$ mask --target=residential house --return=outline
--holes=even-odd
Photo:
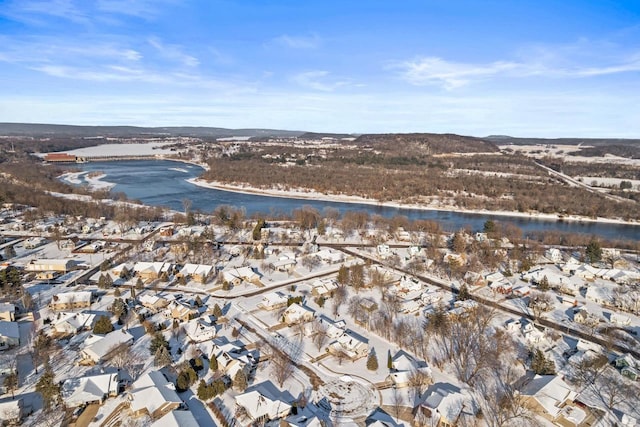
[[[290,414],[291,410],[291,405],[280,398],[284,395],[280,393],[270,393],[266,392],[264,387],[261,387],[264,383],[251,387],[250,391],[235,396],[236,413],[241,412],[244,416],[243,418],[250,423],[263,423],[284,418]]]
[[[525,297],[530,295],[531,289],[529,286],[519,286],[521,287],[514,288],[513,291],[513,295],[517,297]]]
[[[610,322],[618,326],[627,326],[631,325],[631,320],[629,316],[623,315],[618,313],[612,312],[610,315]]]
[[[262,308],[269,311],[275,310],[286,306],[288,302],[288,298],[280,292],[272,292],[263,295],[262,301],[258,305],[258,307]]]
[[[230,342],[224,337],[220,337],[213,340],[212,358],[215,358],[218,363],[218,369],[233,379],[239,370],[241,370],[248,375],[254,366],[254,357],[246,350],[245,345],[238,341],[234,342]]]
[[[344,254],[336,250],[330,249],[323,249],[314,254],[324,262],[328,264],[336,264],[344,261]]]
[[[152,423],[150,427],[200,427],[200,424],[194,416],[190,410],[174,410],[167,413],[163,416]]]
[[[187,322],[185,326],[185,331],[190,340],[194,342],[199,342],[210,341],[215,337],[217,333],[217,329],[215,324],[208,322],[204,319],[194,319]]]
[[[91,336],[95,339],[85,341],[86,346],[81,352],[82,363],[91,363],[96,364],[108,359],[112,351],[121,345],[130,345],[133,343],[134,337],[126,331],[122,329],[118,330],[115,330],[103,336],[95,335]]]
[[[330,353],[334,355],[344,355],[345,357],[354,361],[367,356],[369,351],[368,341],[364,338],[349,330],[347,330],[333,342],[328,345],[327,350]]]
[[[57,333],[64,334],[75,334],[83,330],[89,330],[93,328],[93,325],[96,319],[96,315],[94,314],[82,312],[83,313],[59,312],[53,324],[53,328]]]
[[[49,271],[54,271],[64,273],[66,273],[72,269],[75,265],[75,261],[68,259],[37,259],[32,261],[25,266],[25,270],[30,272]]]
[[[415,409],[422,412],[422,414],[431,419],[431,424],[435,427],[452,427],[456,426],[460,418],[466,413],[473,412],[471,401],[470,397],[462,393],[461,389],[451,384],[445,383],[437,383],[430,386],[424,394],[425,400]]]
[[[151,312],[156,313],[168,306],[170,302],[166,299],[156,295],[152,295],[146,294],[139,297],[138,300],[142,306],[150,310]]]
[[[400,349],[392,358],[392,367],[387,378],[390,381],[397,387],[405,387],[410,384],[412,376],[417,375],[423,375],[431,377],[432,373],[430,368],[425,361],[419,361],[405,351]]]
[[[589,300],[603,306],[611,305],[613,301],[613,292],[611,288],[601,284],[596,285],[588,286],[585,297]]]
[[[19,327],[17,322],[0,321],[0,350],[5,350],[10,348],[15,347],[20,345],[20,336]]]
[[[636,382],[640,377],[640,361],[636,360],[634,357],[627,353],[617,358],[614,363],[615,363],[616,368],[620,369],[620,373],[624,376]]]
[[[193,280],[203,284],[208,282],[211,278],[214,270],[214,267],[210,265],[194,264],[188,264],[190,263],[184,265],[182,269],[175,276],[179,278],[183,277],[188,280]]]
[[[551,261],[552,263],[557,264],[561,263],[563,260],[562,253],[559,249],[555,248],[550,248],[545,251],[545,257]]]
[[[147,415],[153,420],[160,419],[168,413],[174,410],[184,406],[182,399],[178,396],[173,383],[169,382],[161,371],[151,371],[141,377],[132,384],[132,388],[129,395],[131,413],[135,417]]]
[[[521,395],[525,398],[525,403],[529,409],[550,421],[562,425],[581,425],[575,423],[567,424],[562,422],[567,420],[569,414],[576,418],[586,418],[584,417],[578,417],[580,408],[574,405],[577,394],[560,376],[552,375],[535,375],[521,388]],[[571,410],[563,409],[570,406]]]
[[[576,312],[575,312],[573,320],[577,323],[582,324],[589,326],[594,326],[598,324],[600,320],[599,317],[591,313],[589,313],[586,307],[582,307]]]
[[[293,303],[286,309],[282,316],[282,322],[287,324],[289,326],[300,323],[305,323],[313,320],[315,313],[313,310],[303,305],[297,303]]]
[[[323,315],[319,315],[315,320],[322,325],[325,330],[324,332],[329,339],[336,339],[343,335],[345,331],[346,327],[346,321],[342,320],[335,322],[328,318]]]
[[[229,270],[224,270],[221,272],[223,281],[231,284],[234,286],[238,286],[244,282],[248,282],[256,284],[260,284],[260,275],[255,272],[249,267],[241,267],[237,268],[233,268]]]
[[[173,268],[172,264],[164,262],[137,262],[134,266],[134,271],[137,276],[144,280],[154,280],[159,278],[160,276],[165,275],[169,276],[172,272]]]
[[[0,321],[9,321],[11,322],[15,321],[16,306],[14,304],[6,303],[0,303]]]
[[[112,373],[78,378],[67,379],[63,382],[61,391],[64,403],[67,408],[73,408],[95,403],[100,404],[109,397],[114,397],[118,395],[119,387],[119,378],[118,373]]]
[[[60,311],[87,308],[91,306],[93,293],[89,291],[77,291],[75,292],[67,292],[54,295],[49,305],[50,308],[55,311]]]
[[[331,296],[333,292],[337,289],[338,286],[335,280],[326,278],[322,279],[318,279],[313,282],[311,286],[312,286],[311,295],[317,297],[323,297],[327,298]]]
[[[12,424],[19,425],[24,417],[28,415],[27,411],[25,409],[24,401],[21,397],[17,399],[15,399],[0,401],[0,421],[4,421],[11,425]]]
[[[444,293],[440,290],[435,290],[431,288],[421,294],[420,298],[424,305],[432,305],[437,303],[443,299]]]
[[[165,310],[165,316],[176,320],[183,321],[188,321],[195,318],[199,316],[199,312],[198,308],[194,307],[187,303],[172,301]]]
[[[387,256],[391,255],[391,250],[388,244],[380,244],[378,245],[377,246],[377,252],[379,256],[383,258]]]

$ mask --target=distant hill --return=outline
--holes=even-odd
[[[317,140],[323,138],[332,138],[336,139],[349,138],[354,138],[356,135],[346,134],[324,133],[311,132],[307,132],[303,134],[298,136],[298,139],[307,140]]]
[[[493,135],[482,138],[484,139],[502,145],[506,144],[523,145],[532,145],[536,144],[551,145],[579,145],[581,144],[590,146],[627,145],[640,145],[640,139],[599,138],[537,138],[515,137],[499,135]]]
[[[185,136],[218,138],[222,137],[241,136],[248,137],[275,136],[292,137],[305,134],[301,131],[296,131],[265,129],[232,129],[212,127],[147,127],[125,126],[86,126],[43,124],[13,123],[0,123],[0,135],[6,136],[63,137],[92,137],[103,136],[116,137]]]
[[[365,134],[358,137],[353,143],[361,145],[368,145],[378,148],[396,149],[401,147],[404,151],[414,149],[416,154],[429,154],[464,153],[495,152],[499,151],[496,145],[492,142],[480,138],[448,134],[410,133],[405,134]]]

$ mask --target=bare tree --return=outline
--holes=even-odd
[[[584,359],[574,368],[573,381],[580,386],[594,394],[603,404],[607,409],[611,410],[622,403],[629,402],[637,397],[640,392],[640,388],[633,385],[623,377],[614,368],[609,365],[606,356],[589,359]]]
[[[420,397],[424,389],[433,383],[431,376],[423,370],[417,369],[412,369],[408,379],[408,385],[410,389],[412,398],[414,404],[417,404]]]
[[[113,366],[120,370],[128,366],[130,362],[132,354],[132,350],[130,346],[126,343],[122,343],[114,346],[109,353],[110,354],[109,363]]]
[[[404,397],[398,388],[393,388],[393,390],[391,398],[391,404],[393,407],[395,415],[396,420],[400,421],[400,413],[405,403],[405,401]]]
[[[272,372],[279,386],[282,387],[287,379],[293,374],[296,364],[298,363],[302,353],[302,347],[300,342],[295,342],[283,337],[268,343],[264,348],[265,352],[268,356],[272,367]]]
[[[348,295],[348,291],[344,285],[340,285],[334,290],[333,297],[333,313],[334,317],[339,315],[339,308],[347,301]]]
[[[327,326],[316,319],[313,323],[312,330],[313,335],[312,340],[316,347],[319,352],[328,341]]]

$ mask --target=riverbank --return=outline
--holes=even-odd
[[[265,196],[269,197],[347,203],[364,204],[402,209],[451,212],[466,214],[488,215],[538,220],[543,221],[566,221],[588,223],[604,223],[626,225],[639,225],[638,222],[627,221],[619,219],[603,218],[593,218],[577,216],[561,216],[556,214],[531,213],[470,209],[466,209],[451,205],[442,204],[435,202],[427,205],[423,204],[408,204],[394,201],[382,202],[357,196],[327,194],[307,189],[291,190],[273,189],[265,189],[243,185],[236,185],[220,182],[205,181],[199,178],[189,178],[188,182],[199,187],[244,194]]]

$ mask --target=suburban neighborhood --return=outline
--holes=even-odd
[[[370,221],[350,230],[338,221],[314,216],[313,222],[248,220],[233,228],[205,217],[192,224],[174,222],[118,223],[109,220],[62,217],[33,220],[28,206],[4,205],[0,213],[2,300],[0,304],[0,415],[4,424],[91,426],[372,426],[499,426],[516,425],[581,426],[640,425],[638,402],[640,370],[640,267],[637,254],[601,247],[595,240],[585,248],[526,246],[498,234],[490,220],[483,229],[433,233],[410,225],[383,228]]]

